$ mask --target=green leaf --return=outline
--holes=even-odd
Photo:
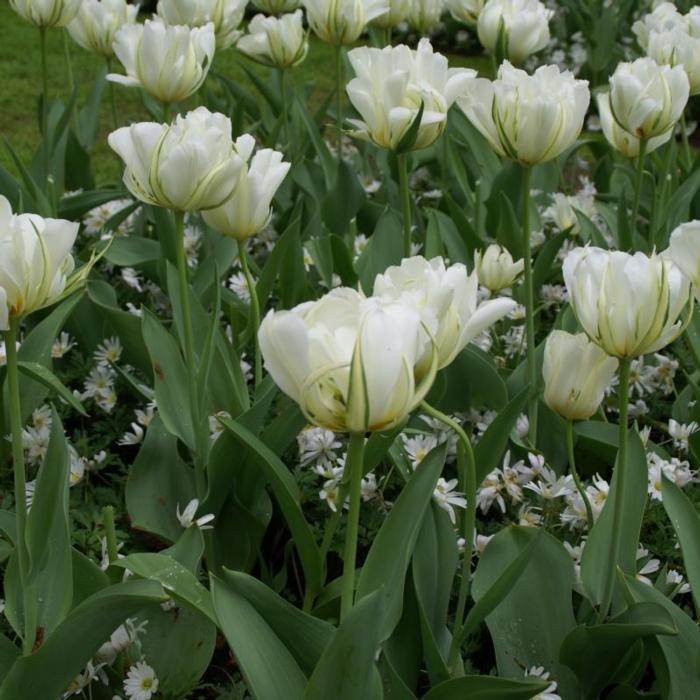
[[[662,472],[662,498],[664,507],[673,527],[680,544],[684,565],[692,593],[697,615],[700,615],[700,516],[696,508],[693,504],[677,485],[671,481]]]
[[[59,698],[71,682],[84,668],[86,664],[120,624],[150,603],[162,603],[168,601],[159,584],[148,581],[128,581],[107,588],[95,594],[76,607],[33,654],[18,659],[0,686],[0,700],[17,700],[21,698]]]
[[[53,391],[62,399],[81,414],[87,417],[87,413],[81,402],[51,371],[43,365],[35,362],[30,362],[18,361],[18,369],[27,376],[43,385]]]
[[[18,657],[20,656],[21,650],[5,636],[0,634],[0,678],[6,677]]]
[[[312,532],[301,510],[299,490],[297,484],[292,475],[277,455],[273,452],[246,428],[234,420],[222,419],[222,423],[239,442],[249,448],[258,466],[263,470],[292,534],[305,573],[307,589],[315,592],[319,591],[323,583],[323,565],[320,553]]]
[[[341,160],[337,166],[336,176],[332,188],[328,192],[322,203],[321,208],[324,223],[330,232],[342,236],[346,234],[351,221],[357,214],[367,198],[364,190],[359,181],[356,173],[345,160]]]
[[[381,642],[388,638],[401,617],[404,583],[406,573],[421,526],[423,515],[429,506],[436,484],[444,466],[447,445],[443,444],[434,448],[425,458],[404,487],[374,540],[358,578],[357,601],[382,588],[381,602],[383,611],[384,626],[381,631]]]
[[[399,142],[395,150],[396,154],[405,154],[413,150],[417,139],[423,118],[425,105],[423,100],[421,100],[421,104],[418,111],[411,124]]]
[[[294,658],[263,618],[246,598],[237,593],[219,579],[212,577],[211,583],[212,599],[221,628],[235,656],[250,692],[256,700],[302,700],[306,679]]]
[[[402,258],[402,226],[401,221],[395,211],[387,208],[380,217],[372,234],[369,238],[361,254],[356,262],[356,266],[362,287],[367,294],[371,294],[374,286],[374,282],[377,275],[384,272],[390,265],[399,265]]]
[[[135,267],[157,261],[161,254],[161,248],[158,241],[137,236],[130,235],[116,237],[111,242],[108,250],[105,255],[106,260],[118,266],[125,267]],[[124,210],[133,210],[131,205]]]
[[[376,669],[374,659],[379,646],[383,619],[385,611],[382,601],[383,597],[381,591],[377,590],[357,602],[341,625],[328,645],[309,680],[303,700],[355,700],[373,697],[372,690]]]
[[[547,689],[549,683],[536,680],[513,680],[490,676],[466,676],[461,678],[446,681],[434,688],[425,695],[423,700],[482,700],[525,700],[535,697]]]

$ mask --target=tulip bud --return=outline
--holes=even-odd
[[[214,25],[210,23],[200,28],[190,28],[186,26],[167,26],[160,17],[155,17],[144,24],[126,25],[116,33],[113,50],[128,74],[108,74],[108,80],[133,87],[141,87],[158,100],[166,104],[181,101],[197,90],[204,81],[211,65],[215,48]]]
[[[332,431],[358,433],[387,430],[401,423],[427,394],[435,377],[435,366],[422,378],[416,377],[416,364],[429,343],[423,331],[419,314],[406,305],[384,302],[376,298],[366,299],[353,289],[339,287],[317,301],[305,303],[289,311],[270,311],[261,324],[258,338],[266,368],[279,387],[298,404],[310,423]]]
[[[506,61],[499,68],[497,80],[476,79],[468,83],[465,96],[457,102],[468,118],[499,154],[526,165],[533,165],[551,160],[573,145],[580,133],[590,100],[588,81],[578,80],[568,71],[561,71],[554,65],[542,66],[531,76]]]
[[[614,119],[610,106],[610,96],[609,92],[597,94],[597,102],[601,128],[608,142],[621,153],[628,158],[635,158],[639,155],[640,140],[620,127]],[[674,131],[670,129],[660,136],[651,138],[647,141],[646,152],[650,153],[669,141]]]
[[[594,344],[582,333],[573,335],[563,331],[553,331],[548,337],[545,344],[543,366],[543,373],[545,385],[544,400],[550,408],[568,420],[586,420],[595,413],[603,400],[606,388],[610,385],[618,366],[618,361]]]
[[[74,262],[70,252],[78,233],[79,224],[63,220],[45,218],[32,214],[13,214],[8,200],[0,194],[0,296],[0,331],[9,330],[9,322],[50,305],[60,299],[66,289],[68,277],[74,270]]]
[[[514,261],[508,249],[492,243],[484,252],[476,251],[474,258],[474,265],[479,283],[494,293],[512,286],[524,268],[524,260]]]
[[[446,58],[433,50],[429,40],[422,38],[416,51],[402,45],[380,49],[360,47],[349,52],[348,57],[357,76],[347,85],[347,95],[364,121],[348,120],[357,129],[352,133],[356,137],[371,141],[381,147],[396,150],[416,119],[422,104],[423,110],[420,127],[410,150],[417,150],[431,145],[443,132],[447,123],[447,112],[458,97],[465,93],[467,84],[476,74],[474,70],[460,68],[450,69]]]
[[[270,220],[272,199],[291,167],[289,163],[282,162],[283,154],[270,149],[261,149],[253,156],[255,141],[251,135],[243,135],[236,141],[235,148],[245,163],[232,193],[219,207],[203,212],[203,217],[206,223],[221,234],[232,237],[238,241],[242,241],[260,232]]]
[[[410,26],[419,33],[425,35],[430,34],[436,27],[440,21],[443,12],[445,8],[445,0],[412,0],[406,18]]]
[[[253,0],[254,6],[263,12],[269,15],[278,15],[295,11],[301,5],[300,0]]]
[[[403,259],[400,266],[392,266],[375,278],[374,295],[384,300],[404,303],[417,310],[427,331],[434,340],[438,355],[438,370],[450,364],[461,350],[478,335],[509,313],[517,304],[511,299],[499,298],[478,303],[478,282],[476,274],[468,275],[465,265],[459,263],[446,268],[442,258],[437,257],[429,261],[420,256]],[[425,354],[418,363],[419,375],[428,366],[430,358]]]
[[[73,20],[80,8],[81,0],[10,0],[10,5],[14,11],[27,21],[38,27],[63,27]]]
[[[114,55],[113,44],[116,33],[124,24],[134,24],[137,20],[138,6],[129,4],[124,0],[82,0],[78,14],[67,26],[67,30],[76,43],[90,52],[109,58]]]
[[[621,128],[640,139],[647,139],[663,135],[677,123],[685,108],[689,95],[689,83],[688,78],[682,67],[659,66],[652,58],[641,58],[631,63],[620,63],[610,79],[610,105],[613,117]]]
[[[697,95],[700,91],[700,38],[693,37],[688,34],[685,28],[679,28],[665,32],[651,31],[646,54],[658,64],[673,66],[681,66],[687,75],[690,86],[690,95]]]
[[[479,17],[483,9],[486,4],[487,0],[447,0],[447,6],[450,12],[455,19],[471,26],[476,26]]]
[[[121,128],[111,133],[108,138],[109,145],[125,162],[124,183],[136,198],[147,203],[179,211],[188,211],[218,207],[230,196],[244,166],[244,161],[231,140],[231,120],[221,114],[209,112],[205,107],[200,107],[184,116],[178,116],[172,125],[144,122]]]
[[[480,42],[487,50],[494,52],[498,45],[501,33],[505,35],[507,59],[519,65],[529,56],[540,51],[548,44],[550,39],[549,22],[554,13],[546,8],[540,0],[488,0],[478,18],[477,31]]]
[[[388,0],[389,11],[372,20],[371,24],[386,29],[388,29],[396,27],[407,18],[413,0]]]
[[[237,41],[242,33],[239,29],[244,17],[248,0],[159,0],[157,7],[158,14],[168,25],[186,25],[190,27],[204,27],[211,22],[214,26],[217,49],[227,48]]]
[[[660,350],[678,337],[685,327],[679,317],[691,299],[689,283],[679,269],[670,259],[654,254],[648,256],[640,252],[630,254],[618,251],[608,251],[593,247],[575,248],[568,254],[563,265],[563,274],[571,305],[580,324],[591,340],[611,356],[621,359],[630,359]]]
[[[700,221],[695,220],[680,225],[671,233],[669,245],[669,252],[671,259],[692,284],[696,298],[700,299]]]
[[[652,12],[645,15],[634,23],[632,27],[633,33],[637,36],[637,40],[640,46],[646,50],[648,46],[650,36],[653,31],[664,32],[688,25],[686,18],[681,14],[673,3],[669,2],[663,2],[656,6]]]
[[[322,41],[335,45],[349,45],[356,41],[368,23],[384,14],[388,11],[388,0],[302,0],[307,13],[307,19],[312,30]]]
[[[279,68],[286,68],[296,65],[304,60],[308,51],[308,38],[303,26],[303,14],[300,9],[292,14],[285,14],[280,17],[268,17],[259,14],[252,19],[248,26],[248,33],[237,42],[237,49],[259,63]]]

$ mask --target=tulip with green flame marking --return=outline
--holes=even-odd
[[[280,15],[280,14],[292,12],[299,8],[302,0],[253,0],[253,5],[260,10],[270,15]]]
[[[73,20],[80,8],[81,0],[10,0],[10,5],[14,11],[27,21],[40,28],[53,27],[63,27]]]
[[[412,0],[388,0],[388,11],[373,20],[370,24],[385,29],[391,29],[398,26],[401,22],[405,21],[411,6]]]
[[[485,251],[476,251],[474,258],[474,265],[478,278],[479,283],[493,293],[511,287],[524,269],[524,260],[514,261],[512,256],[507,249],[496,244],[492,244],[487,247]]]
[[[388,11],[388,0],[303,0],[303,4],[306,10],[309,25],[318,38],[327,43],[338,46],[348,46],[356,41],[369,23],[384,14]]]
[[[486,4],[487,0],[447,0],[447,7],[454,18],[459,21],[471,26],[476,26],[478,19]]]
[[[679,225],[671,234],[668,253],[674,262],[692,284],[696,298],[700,300],[700,220],[695,220]]]
[[[263,15],[256,15],[250,22],[248,26],[248,33],[237,42],[237,49],[252,59],[262,64],[281,69],[292,67],[302,62],[306,57],[308,50],[308,37],[303,25],[303,14],[301,10],[278,17],[267,17]]]
[[[185,25],[191,27],[203,27],[210,23],[214,25],[217,49],[227,48],[236,42],[242,33],[240,26],[244,18],[248,0],[159,0],[157,8],[158,14],[168,25]]]
[[[116,33],[126,24],[134,24],[137,20],[138,6],[129,4],[124,0],[82,0],[78,14],[67,26],[67,30],[75,42],[83,48],[95,54],[109,58],[114,55],[113,44]]]
[[[445,0],[411,0],[406,19],[411,27],[420,34],[427,35],[431,33],[437,26],[445,9]]]

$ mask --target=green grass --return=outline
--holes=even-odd
[[[0,133],[9,140],[23,162],[29,164],[38,142],[37,99],[42,88],[38,29],[18,17],[4,1],[0,7]],[[52,29],[48,31],[48,54],[50,99],[68,99],[70,92],[70,64],[78,95],[78,108],[83,104],[91,88],[102,59],[87,52],[73,42],[64,30]],[[311,104],[319,104],[334,87],[333,48],[317,40],[312,40],[308,58],[295,71],[295,82],[310,91]],[[106,137],[113,128],[108,96],[105,91],[101,108],[99,137],[92,156],[93,168],[98,183],[113,182],[120,176],[120,169],[106,142]],[[246,86],[255,95],[255,89],[241,67],[241,62],[264,78],[269,70],[250,62],[231,48],[216,54],[212,69]],[[150,120],[137,89],[114,85],[119,123],[123,126],[133,121]],[[483,60],[459,56],[450,56],[451,64],[482,67]],[[0,164],[16,175],[16,169],[10,161],[5,148],[0,148]],[[197,104],[192,97],[182,108]],[[121,71],[121,66],[115,61],[114,72]]]

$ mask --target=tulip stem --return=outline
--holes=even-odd
[[[567,443],[567,451],[570,471],[583,502],[586,512],[587,526],[589,534],[594,524],[593,512],[590,501],[581,481],[575,465],[574,446],[574,434],[573,423],[570,419],[567,423],[566,435]]]
[[[246,281],[250,296],[251,327],[253,336],[254,348],[254,385],[257,390],[262,380],[262,361],[258,338],[258,332],[260,324],[260,306],[255,282],[250,271],[244,241],[238,241],[238,249],[240,262]]]
[[[278,69],[279,77],[281,101],[284,139],[284,145],[288,147],[291,143],[289,121],[288,112],[286,82],[286,70],[282,68]]]
[[[361,481],[363,476],[365,439],[363,434],[357,433],[351,433],[345,464],[346,474],[349,474],[349,507],[343,558],[343,570],[340,619],[341,623],[352,609],[354,598],[356,558],[361,498]],[[338,503],[338,508],[342,510],[343,502]]]
[[[119,122],[116,107],[114,84],[112,81],[107,81],[110,99],[110,103],[111,113],[113,128],[115,131],[119,126]],[[107,57],[106,62],[107,70],[108,74],[111,73],[111,58]]]
[[[29,565],[26,535],[27,516],[25,463],[22,441],[22,419],[20,397],[18,359],[17,349],[18,321],[15,319],[10,322],[10,328],[4,334],[6,353],[6,374],[8,389],[14,481],[16,520],[16,533],[15,548],[17,556],[20,589],[23,596],[24,632],[22,648],[25,655],[32,653],[35,639],[35,602],[28,581]]]
[[[640,203],[644,169],[647,147],[647,139],[640,139],[639,144],[639,151],[636,171],[634,197],[632,221],[633,232],[637,230]],[[627,242],[627,247],[633,247],[634,243],[634,236],[632,240]]]
[[[530,195],[532,171],[531,166],[524,166],[522,181],[522,213],[521,211],[523,233],[524,271],[524,285],[526,316],[527,370],[527,376],[531,397],[529,403],[529,419],[531,442],[536,445],[537,433],[538,401],[535,332],[535,320],[532,260],[530,232]]]
[[[110,564],[117,560],[118,556],[118,547],[116,533],[114,514],[114,508],[111,506],[105,506],[103,509],[103,524],[105,531],[105,535],[108,561]]]
[[[343,114],[343,98],[344,78],[343,49],[341,45],[335,45],[335,62],[336,84],[336,114],[337,136],[337,152],[338,160],[341,160],[342,148],[342,136],[344,119]]]
[[[408,178],[407,154],[397,154],[397,163],[399,178],[399,184],[403,226],[403,257],[408,258],[411,254],[411,242],[412,224],[411,205]]]
[[[49,138],[49,129],[48,76],[47,53],[47,28],[43,26],[39,26],[42,81],[41,116],[41,123],[42,143],[41,150],[43,175],[45,179],[45,184],[48,183],[50,164],[50,154],[51,146]]]
[[[615,487],[611,545],[606,579],[599,611],[599,617],[601,621],[608,615],[612,602],[616,572],[620,551],[620,537],[622,526],[622,508],[625,497],[625,491],[627,460],[628,404],[630,370],[631,360],[621,359],[619,367],[619,443],[615,471]]]
[[[459,423],[424,401],[421,404],[421,410],[436,419],[455,432],[459,439],[458,448],[458,465],[460,488],[464,494],[467,502],[462,522],[462,534],[464,541],[463,566],[458,598],[452,641],[448,656],[448,666],[453,673],[459,657],[459,650],[461,642],[461,631],[463,626],[467,600],[469,595],[471,583],[471,562],[473,549],[476,517],[476,502],[477,480],[475,459],[470,439]]]
[[[683,112],[680,119],[681,127],[681,131],[683,147],[687,170],[690,172],[692,165],[692,157],[689,143],[687,127],[686,122],[685,113]]]

